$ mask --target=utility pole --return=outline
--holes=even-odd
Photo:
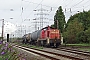
[[[3,43],[4,33],[4,19],[2,19],[2,41]]]
[[[58,20],[56,20],[57,24],[57,29],[59,29],[58,26],[59,28],[58,24]]]
[[[26,35],[26,31],[25,29],[25,33]]]

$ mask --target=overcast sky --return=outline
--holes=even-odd
[[[24,27],[24,29],[29,27],[29,32],[33,31],[31,30],[30,30],[31,29],[33,28],[34,28],[35,23],[33,22],[34,20],[32,19],[38,18],[41,16],[36,14],[41,12],[39,11],[32,11],[35,10],[41,9],[41,6],[44,10],[45,9],[49,11],[43,11],[43,13],[45,13],[50,14],[45,16],[43,15],[44,18],[49,18],[44,20],[45,19],[43,19],[45,23],[44,22],[45,26],[53,24],[53,18],[55,14],[55,13],[59,6],[62,6],[64,14],[65,14],[66,20],[67,22],[67,20],[70,16],[71,15],[76,14],[74,13],[79,13],[76,11],[78,11],[82,12],[84,8],[85,12],[86,11],[90,10],[90,0],[0,0],[0,19],[4,19],[5,21],[5,25],[9,25],[5,27],[8,27],[6,28],[5,28],[5,32],[7,31],[11,32],[12,31],[12,32],[16,30],[16,28],[20,26],[21,25],[25,26]],[[7,28],[11,26],[12,26],[14,25],[17,27]],[[1,26],[1,20],[0,22],[0,28]],[[9,29],[14,29],[13,31],[11,30]],[[71,13],[70,11],[71,8]],[[23,6],[23,10],[22,8]],[[65,10],[66,8],[66,12]]]

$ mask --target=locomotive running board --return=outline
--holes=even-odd
[[[39,42],[39,40],[43,40],[43,41],[48,39],[38,39]]]

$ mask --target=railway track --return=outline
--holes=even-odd
[[[90,52],[86,51],[85,53],[85,51],[81,51],[76,49],[66,48],[58,48],[55,50],[59,50],[68,52],[78,54],[86,56],[89,56],[90,58]]]
[[[18,45],[14,45],[12,46],[17,47],[30,52],[40,55],[49,59],[54,60],[83,60],[85,59],[78,58],[74,56],[65,55],[52,52],[43,50],[32,48],[28,47],[30,48],[26,47],[24,47],[23,45],[23,47]]]
[[[73,55],[77,55],[77,57],[81,58],[83,58],[85,60],[90,60],[90,52],[86,51],[81,51],[76,49],[66,48],[55,48],[55,50],[63,51],[71,53],[71,56],[73,52]],[[81,56],[82,57],[80,57],[80,56]]]

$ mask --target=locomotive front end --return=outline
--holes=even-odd
[[[47,40],[50,46],[57,47],[61,44],[61,42],[60,33],[58,29],[51,29],[49,30],[48,30],[47,34],[48,40]]]

